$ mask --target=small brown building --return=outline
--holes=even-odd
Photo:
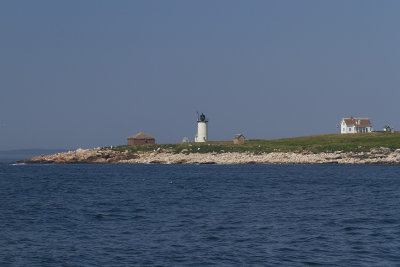
[[[245,142],[245,138],[243,134],[237,134],[234,136],[233,143],[237,145],[244,144]]]
[[[155,138],[146,134],[142,132],[140,132],[128,138],[127,139],[127,144],[132,146],[134,145],[151,144],[155,144]]]

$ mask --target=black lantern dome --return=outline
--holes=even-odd
[[[202,113],[200,116],[200,121],[204,122],[206,118],[204,114]]]

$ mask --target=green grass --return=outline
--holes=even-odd
[[[174,153],[204,153],[213,152],[217,153],[230,152],[249,152],[253,153],[286,152],[299,152],[306,151],[315,153],[322,152],[332,152],[336,151],[351,152],[367,152],[374,148],[385,147],[393,149],[400,148],[400,132],[394,133],[373,133],[351,134],[343,135],[337,134],[321,135],[271,140],[246,140],[245,145],[234,145],[232,141],[218,141],[203,143],[187,143],[165,144],[130,146],[125,145],[121,146],[113,147],[112,150],[119,151],[140,152],[153,151],[159,148]],[[103,149],[111,149],[109,146]]]

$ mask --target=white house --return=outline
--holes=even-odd
[[[357,118],[352,117],[348,118],[343,118],[340,125],[341,129],[341,134],[356,133],[366,133],[371,132],[373,131],[371,121],[367,118]]]

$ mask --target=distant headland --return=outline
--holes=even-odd
[[[151,163],[168,164],[400,164],[400,132],[390,133],[374,132],[372,133],[361,133],[348,135],[334,134],[270,140],[247,140],[243,143],[228,141],[199,142],[189,143],[163,144],[128,145],[90,149],[83,149],[50,155],[43,155],[19,161],[18,163],[98,163],[131,164],[147,164]]]

